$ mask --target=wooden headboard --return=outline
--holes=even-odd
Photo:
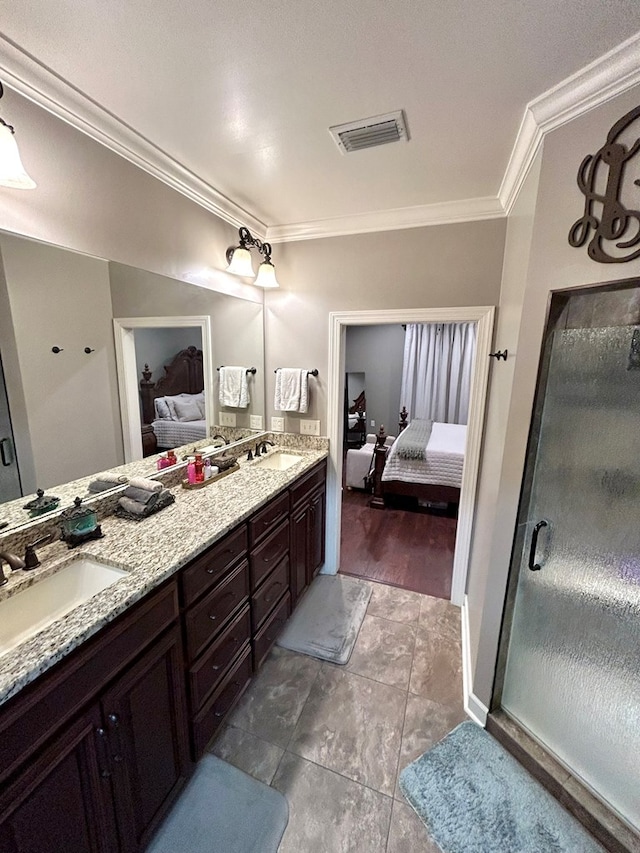
[[[365,391],[363,390],[354,401],[353,405],[347,411],[351,414],[360,413],[366,412],[366,402]]]
[[[155,419],[154,399],[167,395],[171,396],[183,393],[196,394],[202,391],[204,387],[203,364],[203,351],[191,345],[177,353],[169,365],[164,366],[165,375],[156,382],[151,381],[152,373],[146,364],[142,374],[143,378],[140,382],[140,392],[142,404],[143,420],[145,424],[151,424]]]

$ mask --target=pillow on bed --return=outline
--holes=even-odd
[[[192,395],[185,395],[185,398],[178,398],[174,400],[174,406],[177,417],[178,422],[188,422],[202,420],[201,410],[197,402],[194,400]]]
[[[159,398],[155,398],[154,403],[154,407],[156,415],[158,419],[171,419],[171,412],[164,396]]]
[[[201,419],[205,419],[206,415],[205,414],[205,405],[204,390],[197,394],[193,395],[193,399],[196,403],[200,411]]]

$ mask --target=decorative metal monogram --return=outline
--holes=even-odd
[[[640,106],[633,109],[614,124],[608,133],[606,143],[593,155],[586,155],[578,170],[577,183],[585,198],[584,215],[575,222],[569,233],[568,239],[571,246],[582,247],[594,230],[587,251],[592,260],[602,263],[613,263],[630,261],[640,256],[640,248],[635,248],[640,242],[640,211],[625,207],[620,198],[625,169],[628,163],[640,149],[640,137],[630,147],[618,141],[619,136],[640,116]],[[609,166],[604,193],[596,192],[596,184],[602,168]],[[603,244],[616,240],[615,246],[621,252],[615,255],[609,254]],[[600,203],[602,207],[599,220],[594,211],[594,203]],[[640,188],[640,178],[632,182]]]

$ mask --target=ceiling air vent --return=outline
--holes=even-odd
[[[348,153],[403,140],[408,141],[408,133],[403,111],[399,111],[331,127],[329,129],[341,152]]]

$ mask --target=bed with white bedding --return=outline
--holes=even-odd
[[[412,496],[424,501],[458,503],[463,470],[467,427],[463,425],[434,422],[424,452],[424,458],[402,458],[402,434],[389,450],[381,479],[383,495],[395,494]]]

